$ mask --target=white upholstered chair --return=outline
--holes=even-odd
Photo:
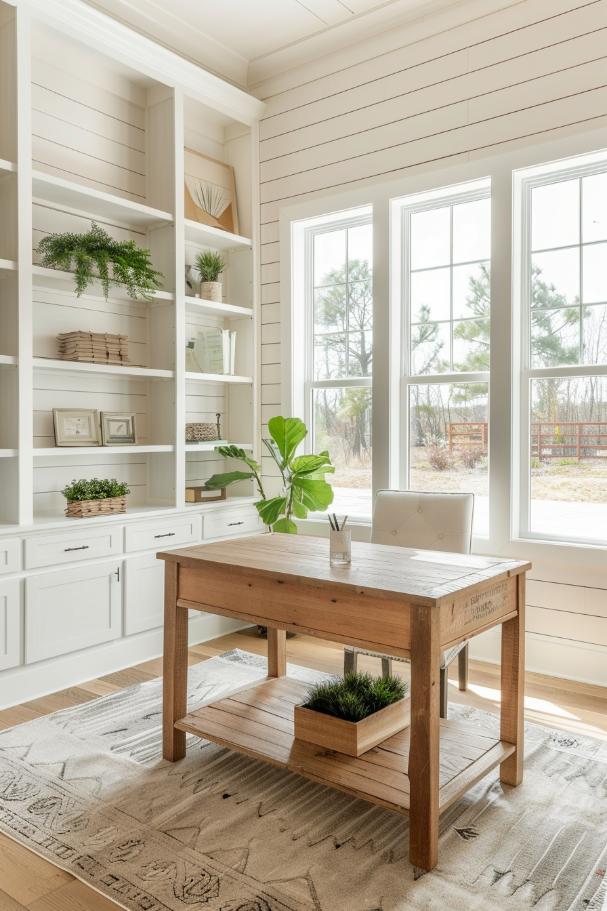
[[[469,554],[471,545],[474,499],[473,493],[438,493],[392,490],[381,490],[376,497],[372,526],[372,543]],[[468,643],[463,643],[444,652],[441,657],[440,685],[440,714],[444,719],[447,715],[448,699],[448,668],[453,659],[458,658],[459,690],[466,690],[468,675]],[[367,654],[381,659],[383,676],[391,674],[392,660],[402,660],[346,645],[344,656],[344,673],[356,671],[358,654]]]

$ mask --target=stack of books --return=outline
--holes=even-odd
[[[124,335],[78,331],[58,334],[59,352],[61,359],[70,361],[96,363],[117,364],[128,364],[128,337]]]

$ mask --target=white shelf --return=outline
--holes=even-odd
[[[134,454],[167,453],[174,452],[175,446],[171,444],[136,444],[134,445],[66,447],[34,448],[33,453],[34,457],[43,457],[84,456],[104,454],[119,454],[136,453]]]
[[[249,376],[229,375],[205,373],[193,372],[186,372],[185,377],[187,381],[192,381],[212,383],[253,384],[253,378]]]
[[[17,168],[15,163],[5,159],[0,158],[0,173],[12,173],[16,172]]]
[[[253,245],[251,238],[246,237],[186,219],[185,222],[185,237],[186,241],[198,244],[218,250],[224,250],[236,248],[249,248]]]
[[[33,357],[33,365],[35,369],[56,370],[72,372],[118,374],[142,378],[173,379],[175,375],[174,371],[125,365],[74,362],[40,357]]]
[[[186,452],[206,452],[215,450],[218,446],[235,446],[245,450],[251,451],[254,448],[252,444],[247,443],[220,441],[212,441],[214,442],[196,443],[186,443],[185,448]]]
[[[253,308],[224,303],[220,303],[192,297],[186,296],[185,300],[186,306],[194,308],[215,315],[229,317],[238,317],[253,318]]]
[[[11,260],[0,258],[0,275],[3,273],[11,273],[17,271],[17,263]]]
[[[40,201],[54,204],[62,208],[80,211],[92,216],[98,216],[140,227],[149,227],[173,223],[173,217],[170,213],[87,186],[46,173],[34,171],[32,175],[32,186],[34,202]]]
[[[33,282],[36,287],[46,288],[51,290],[68,291],[75,293],[75,279],[73,273],[34,265],[32,269]],[[111,284],[109,298],[113,300],[134,300],[123,286]],[[94,280],[85,291],[83,296],[104,299],[100,280]],[[157,291],[153,293],[153,300],[166,301],[174,301],[174,294],[166,291]],[[139,298],[137,299],[145,303],[145,299]]]
[[[18,362],[17,357],[8,355],[0,355],[0,366],[16,366]]]
[[[0,459],[7,458],[11,458],[16,457],[18,453],[18,449],[0,449]]]

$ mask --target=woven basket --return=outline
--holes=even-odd
[[[220,303],[222,302],[222,282],[201,282],[200,287],[200,296],[202,299]]]
[[[186,425],[186,442],[211,442],[219,439],[217,424],[208,422],[188,422]]]
[[[66,517],[83,518],[108,515],[126,512],[126,497],[123,496],[109,498],[92,500],[72,501],[68,502],[65,512]]]

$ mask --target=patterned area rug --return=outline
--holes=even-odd
[[[131,911],[415,911],[606,911],[607,900],[607,744],[528,725],[525,781],[518,789],[503,789],[493,774],[442,819],[439,868],[416,881],[407,859],[407,827],[404,818],[192,737],[185,760],[173,765],[160,759],[161,681],[155,680],[0,733],[0,830]],[[265,675],[265,661],[237,650],[190,668],[190,705],[212,700]],[[486,715],[453,705],[450,712],[473,723]],[[290,666],[289,673],[303,680],[319,679],[317,673]]]

